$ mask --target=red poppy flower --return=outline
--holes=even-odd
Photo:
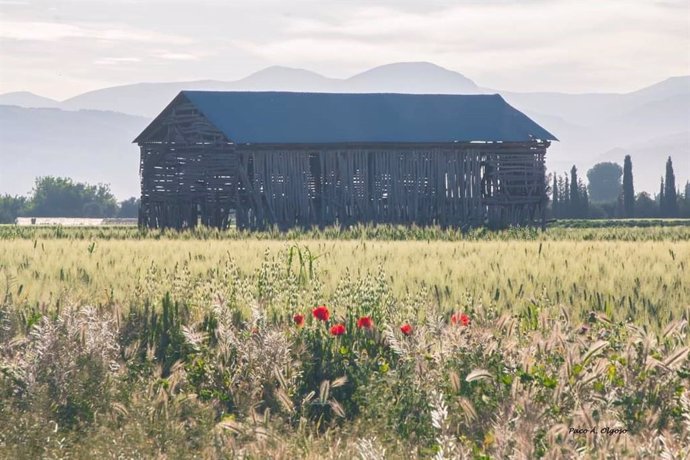
[[[304,315],[300,313],[298,313],[293,316],[293,320],[295,324],[299,327],[301,327],[304,325],[305,319]]]
[[[469,316],[463,313],[461,314],[454,313],[451,317],[450,321],[452,325],[456,325],[459,323],[463,326],[467,326],[470,324],[470,320]]]
[[[328,321],[329,317],[330,317],[330,313],[328,309],[325,305],[323,305],[313,309],[313,314],[314,318],[315,318],[322,321]]]
[[[330,333],[335,336],[339,336],[345,334],[346,330],[345,325],[340,323],[333,325],[330,329]]]
[[[408,336],[412,334],[413,330],[412,326],[410,324],[406,323],[400,327],[401,332],[405,335]]]
[[[358,319],[357,323],[357,327],[361,329],[363,328],[366,329],[372,329],[374,324],[372,318],[369,316],[363,316]]]
[[[462,326],[467,326],[470,324],[470,320],[469,316],[463,313],[463,314],[460,315],[460,322]]]

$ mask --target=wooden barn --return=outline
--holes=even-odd
[[[470,227],[474,226],[543,225],[546,202],[545,152],[555,137],[496,95],[331,94],[327,93],[182,91],[134,141],[140,146],[141,199],[140,226],[182,229],[200,224],[225,228],[234,217],[238,228],[253,229],[346,225],[360,222]]]

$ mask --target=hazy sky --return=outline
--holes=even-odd
[[[690,0],[462,0],[458,1],[274,0],[0,0],[0,93],[24,90],[55,98],[64,98],[97,88],[133,82],[202,79],[234,80],[272,64],[310,69],[331,77],[345,77],[377,65],[400,61],[429,61],[462,73],[483,86],[504,90],[585,92],[590,91],[630,91],[675,75],[690,74]]]

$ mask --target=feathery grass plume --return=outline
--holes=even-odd
[[[436,437],[437,451],[434,459],[441,460],[453,455],[455,450],[455,442],[449,434],[450,428],[448,413],[448,408],[445,402],[443,392],[432,391],[430,395],[431,420],[433,428],[436,430]]]
[[[468,376],[464,379],[468,382],[472,382],[480,380],[489,380],[493,379],[493,375],[486,370],[482,369],[475,369],[467,375]]]
[[[670,369],[674,369],[679,367],[685,362],[689,352],[690,347],[682,347],[669,353],[665,360],[664,358],[663,364],[666,368]]]
[[[399,357],[404,358],[409,355],[409,351],[408,344],[403,341],[398,340],[396,333],[390,325],[387,325],[384,329],[384,335],[386,342],[390,347]]]
[[[362,438],[358,440],[357,445],[357,449],[359,456],[361,460],[386,460],[386,449],[381,446],[377,443],[376,437],[371,438]]]

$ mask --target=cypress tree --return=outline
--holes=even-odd
[[[555,173],[553,178],[552,195],[552,209],[553,217],[556,218],[558,217],[559,205],[558,187],[557,176]]]
[[[661,177],[661,181],[659,195],[658,194],[659,200],[659,216],[661,217],[665,217],[665,209],[664,190],[665,188],[664,183],[664,179],[665,178]]]
[[[623,197],[625,217],[630,218],[634,217],[635,194],[634,191],[633,179],[632,164],[630,155],[626,155],[624,161],[623,190]]]
[[[678,213],[677,198],[677,193],[675,183],[675,178],[671,156],[669,156],[666,165],[666,172],[664,196],[665,213],[667,217],[677,217]]]
[[[564,180],[563,197],[562,215],[564,218],[568,218],[572,217],[571,214],[570,188],[569,183],[569,179],[567,175],[568,174],[564,174],[565,178]]]
[[[563,176],[558,176],[558,201],[559,199],[558,208],[558,217],[563,218],[565,213],[566,205],[566,197],[564,192],[566,189]]]
[[[571,170],[570,185],[570,208],[572,217],[578,217],[580,209],[579,190],[579,185],[577,175],[577,168],[573,165]]]
[[[578,188],[579,190],[579,197],[580,205],[578,211],[578,217],[583,218],[588,218],[589,209],[588,194],[587,188],[580,179]]]

